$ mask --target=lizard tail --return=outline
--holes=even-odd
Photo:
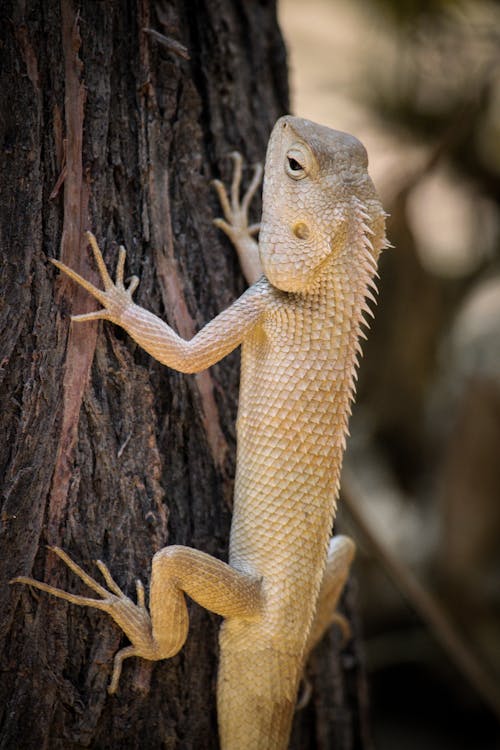
[[[218,709],[221,750],[287,750],[296,701],[297,691],[300,674],[300,657],[292,656],[277,652],[270,646],[266,648],[256,648],[235,652],[222,648],[218,684]]]

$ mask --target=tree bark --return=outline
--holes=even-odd
[[[272,3],[225,0],[191,2],[135,0],[79,3],[69,0],[4,0],[0,10],[0,141],[2,145],[0,399],[4,439],[0,447],[2,486],[0,585],[0,748],[217,748],[215,704],[218,618],[194,605],[190,607],[190,634],[183,650],[173,659],[153,664],[134,659],[125,663],[117,696],[109,697],[105,689],[122,635],[110,618],[95,610],[77,607],[26,587],[6,585],[13,576],[28,575],[77,593],[89,593],[45,546],[58,544],[92,574],[94,558],[105,560],[122,589],[134,593],[136,576],[148,583],[151,555],[168,543],[187,544],[227,560],[234,465],[239,356],[235,353],[200,376],[183,376],[157,364],[116,327],[103,323],[70,324],[70,315],[96,309],[88,294],[60,275],[48,261],[56,257],[99,285],[82,232],[91,227],[114,266],[119,242],[128,248],[127,272],[142,277],[135,301],[163,317],[187,338],[245,289],[234,252],[210,221],[220,211],[208,181],[215,176],[230,177],[229,151],[237,147],[250,163],[263,159],[268,135],[276,118],[288,110],[285,52]],[[367,748],[365,689],[357,638],[340,664],[337,644],[330,640],[308,670],[317,689],[308,707],[297,715],[292,748]],[[146,28],[186,45],[191,59],[186,58]]]

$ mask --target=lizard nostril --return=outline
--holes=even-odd
[[[308,239],[310,235],[310,230],[306,223],[298,222],[293,226],[292,230],[295,236],[300,239]]]

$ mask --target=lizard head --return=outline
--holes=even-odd
[[[269,281],[279,289],[290,292],[307,291],[318,277],[324,266],[344,249],[348,240],[349,224],[358,206],[372,238],[375,257],[384,245],[384,214],[367,170],[368,161],[365,147],[353,136],[297,117],[283,116],[275,124],[268,144],[263,192],[263,209],[259,243],[262,266]]]

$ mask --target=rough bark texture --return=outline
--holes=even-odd
[[[93,558],[105,559],[121,587],[132,593],[136,575],[148,582],[151,556],[167,543],[190,544],[225,560],[229,532],[235,448],[234,420],[237,406],[238,354],[198,376],[182,376],[155,363],[116,327],[100,324],[70,325],[69,314],[95,309],[86,294],[58,275],[48,258],[56,257],[98,282],[81,233],[91,227],[114,265],[118,241],[128,247],[127,271],[141,276],[136,302],[162,315],[186,337],[232,301],[245,286],[229,243],[210,225],[219,210],[208,180],[215,176],[229,177],[228,151],[238,147],[250,162],[262,159],[271,125],[288,108],[285,54],[272,3],[229,0],[186,2],[36,0],[3,0],[0,11],[0,139],[2,155],[0,305],[0,409],[4,438],[0,447],[2,487],[0,541],[0,748],[217,748],[215,698],[218,618],[192,605],[189,641],[176,658],[152,665],[136,660],[126,661],[118,694],[110,699],[106,692],[113,656],[123,638],[110,618],[94,610],[76,607],[7,582],[15,575],[29,575],[79,593],[85,589],[44,546],[58,543],[90,572]],[[308,669],[315,688],[310,705],[296,717],[293,748],[367,748],[363,676],[356,639],[341,663],[333,639],[323,645]],[[146,30],[150,28],[186,44],[191,60],[180,58]]]

